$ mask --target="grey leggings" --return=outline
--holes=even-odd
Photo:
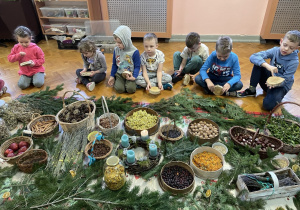
[[[24,89],[28,88],[29,87],[31,83],[36,87],[41,88],[39,87],[43,86],[44,82],[44,77],[45,77],[44,73],[40,73],[42,72],[38,73],[37,73],[32,76],[21,75],[20,80],[19,78],[18,84],[19,88]]]

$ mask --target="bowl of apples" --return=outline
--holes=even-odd
[[[33,142],[31,138],[30,137],[22,136],[17,136],[19,137],[15,137],[8,140],[3,143],[0,148],[0,158],[4,159],[5,160],[9,163],[14,164],[18,159],[32,148],[33,144]]]

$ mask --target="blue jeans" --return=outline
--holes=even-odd
[[[32,76],[21,75],[20,80],[19,78],[18,84],[19,88],[24,89],[28,88],[32,82],[34,86],[40,88],[42,85],[43,87],[44,81],[44,77],[45,77],[44,73],[38,72],[40,73],[37,73]]]
[[[80,72],[84,70],[82,69],[77,69],[76,72],[77,77],[81,79],[81,82],[85,85],[86,85],[91,82],[95,82],[95,84],[97,84],[104,80],[105,80],[106,76],[106,73],[96,73],[93,77],[87,76],[82,76],[81,77]],[[90,71],[90,69],[87,70]]]
[[[233,77],[231,76],[217,76],[209,72],[208,75],[210,79],[213,83],[214,85],[218,85],[223,86]],[[199,86],[203,87],[207,94],[208,93],[212,93],[208,88],[206,83],[202,78],[200,74],[195,77],[195,81]],[[232,86],[230,88],[228,91],[229,92],[241,90],[243,86],[243,83],[240,81],[239,81]]]
[[[269,89],[265,83],[270,76],[272,76],[271,72],[266,69],[266,68],[254,65],[252,71],[250,81],[250,85],[254,87],[257,87],[258,83],[260,85],[262,89],[266,92],[266,96],[263,100],[263,108],[266,110],[270,111],[279,103],[280,103],[289,90],[288,90],[284,87],[278,87],[270,89]]]

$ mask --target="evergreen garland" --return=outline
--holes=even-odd
[[[27,175],[20,182],[11,184],[11,193],[13,200],[4,202],[1,207],[5,209],[35,209],[39,208],[56,209],[143,209],[177,209],[186,207],[193,209],[264,209],[265,201],[261,200],[253,202],[242,201],[229,193],[227,189],[235,189],[237,177],[239,174],[260,172],[274,170],[269,160],[278,152],[268,151],[269,158],[259,161],[258,148],[252,149],[235,145],[231,140],[225,144],[229,148],[225,160],[234,168],[223,171],[216,183],[207,181],[202,186],[198,186],[193,193],[179,197],[172,196],[168,193],[161,194],[147,190],[141,192],[139,187],[130,188],[131,184],[127,182],[123,188],[118,191],[111,191],[103,187],[104,160],[99,160],[89,167],[78,167],[72,164],[66,165],[66,170],[56,177],[51,170],[41,168],[33,174]],[[187,89],[183,89],[180,94],[168,99],[162,99],[159,103],[150,104],[150,108],[154,109],[162,116],[166,116],[172,119],[181,120],[183,115],[194,117],[206,117],[216,122],[225,133],[221,138],[224,143],[228,128],[235,125],[246,126],[252,125],[261,128],[265,122],[265,118],[249,115],[230,100],[221,98],[211,99],[196,95]],[[148,179],[154,175],[158,175],[164,165],[173,160],[188,162],[191,152],[199,146],[196,141],[191,141],[186,137],[172,144],[162,141],[161,149],[164,154],[164,160],[153,169],[142,174],[143,178]],[[53,90],[46,88],[45,92],[41,91],[20,98],[20,102],[29,103],[33,105],[41,103],[41,110],[46,114],[55,114],[62,109],[62,100],[53,98],[62,89],[62,85]],[[132,100],[113,97],[106,98],[110,111],[122,116],[134,108]],[[42,140],[35,139],[35,143],[41,148],[46,150],[50,155],[55,156],[55,149],[60,146],[54,140],[57,133]],[[3,185],[4,180],[17,172],[17,166],[0,169],[0,184]],[[111,140],[114,144],[118,145],[122,132],[114,132],[105,138]],[[102,107],[101,98],[95,101],[97,108],[97,116],[101,115]],[[293,200],[296,207],[300,209],[299,192]],[[68,170],[76,167],[76,174],[74,179]],[[213,193],[208,197],[204,196],[208,189]],[[205,113],[196,112],[196,108],[201,108]],[[69,103],[74,102],[74,98],[69,98]],[[300,155],[295,163],[299,163]],[[297,175],[300,175],[298,170]]]

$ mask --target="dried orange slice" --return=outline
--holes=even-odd
[[[205,194],[205,197],[208,197],[206,198],[210,197],[211,193],[211,191],[212,190],[208,189]]]
[[[297,172],[299,169],[300,171],[300,169],[299,165],[295,164],[292,166],[292,170],[295,172]]]
[[[76,176],[76,172],[73,170],[71,170],[69,171],[72,177],[74,178]]]
[[[5,192],[2,197],[4,199],[11,197],[10,196],[10,192],[8,191],[9,192]]]

